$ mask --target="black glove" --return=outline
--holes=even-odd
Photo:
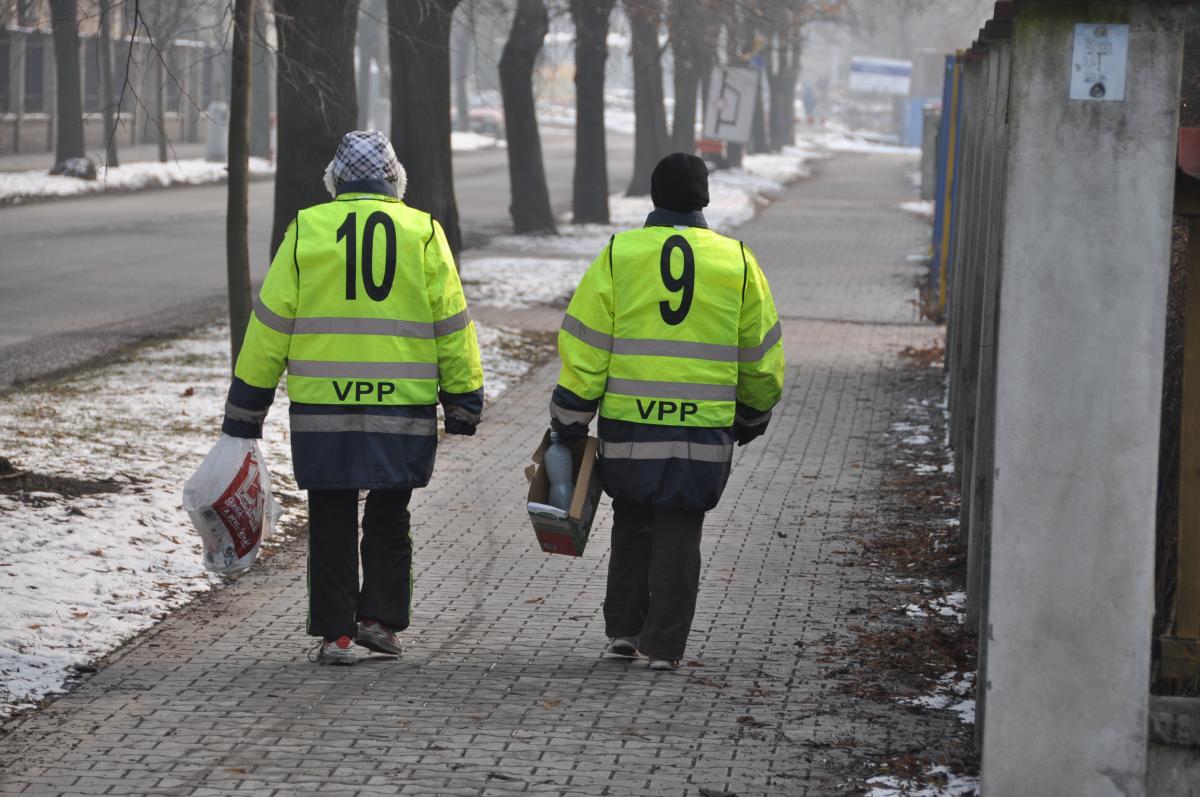
[[[445,429],[447,434],[454,435],[473,436],[476,431],[476,425],[451,417],[445,417]]]
[[[753,426],[747,426],[735,422],[733,429],[736,440],[739,447],[747,444],[764,433],[766,427],[766,423]]]

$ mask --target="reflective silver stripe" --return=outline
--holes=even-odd
[[[225,416],[231,420],[238,422],[257,424],[261,424],[265,419],[268,413],[267,409],[256,411],[243,408],[233,404],[227,400],[225,407]]]
[[[450,406],[445,412],[446,416],[450,418],[472,424],[478,424],[482,416],[478,413],[473,413],[459,406]]]
[[[759,360],[777,343],[781,340],[782,335],[781,322],[777,321],[775,325],[766,333],[762,342],[759,346],[739,349],[738,361],[742,362],[755,362]]]
[[[601,440],[599,447],[600,455],[608,459],[653,460],[666,459],[680,459],[703,462],[724,463],[731,461],[734,447],[730,444],[695,443],[686,441],[647,441],[617,443]]]
[[[293,334],[325,334],[370,335],[432,339],[435,334],[435,325],[427,322],[418,322],[379,318],[316,317],[295,319]]]
[[[640,397],[721,401],[736,401],[736,386],[635,380],[609,377],[607,381],[606,392]]]
[[[354,414],[293,414],[290,419],[292,433],[299,432],[342,433],[353,432],[423,436],[436,436],[436,420],[431,418],[420,418],[386,415]]]
[[[735,411],[735,421],[739,424],[746,427],[754,427],[767,424],[771,418],[771,412],[769,411],[762,415],[753,419],[748,419],[741,414]]]
[[[439,375],[438,365],[434,363],[416,362],[349,362],[327,361],[288,360],[288,371],[291,376],[308,377],[377,379],[437,379]]]
[[[286,318],[275,313],[265,306],[260,298],[256,298],[254,306],[254,313],[256,318],[265,326],[274,331],[287,335],[292,334],[294,319]]]
[[[585,426],[589,425],[595,414],[595,410],[588,412],[576,411],[567,409],[556,403],[552,400],[550,404],[550,413],[552,418],[560,422],[567,425],[577,424]]]
[[[439,337],[451,334],[465,328],[472,322],[467,308],[448,318],[432,323],[434,337]]]
[[[619,339],[614,342],[612,352],[618,354],[678,357],[683,357],[725,362],[738,362],[740,351],[737,346],[697,342],[660,340],[648,339]]]
[[[575,317],[566,314],[562,323],[562,329],[587,344],[603,350],[611,350],[613,346],[613,337],[588,327]]]

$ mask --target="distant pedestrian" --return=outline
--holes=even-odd
[[[592,417],[599,412],[600,475],[603,488],[613,499],[614,523],[604,611],[609,654],[630,657],[646,654],[653,670],[673,670],[682,659],[695,610],[700,576],[700,545],[704,513],[717,505],[730,473],[734,443],[742,446],[763,433],[782,391],[784,363],[780,324],[767,281],[748,246],[709,230],[701,210],[709,203],[707,168],[700,158],[679,152],[662,159],[653,172],[651,194],[655,207],[642,228],[616,234],[585,274],[569,306],[558,338],[562,369],[550,406],[552,428],[565,438],[585,436]]]
[[[440,225],[430,215],[403,204],[406,175],[385,135],[376,131],[346,133],[324,178],[333,200],[301,211],[291,223],[271,265],[247,329],[227,401],[223,432],[238,437],[259,437],[282,372],[287,369],[293,462],[297,483],[309,494],[308,633],[321,638],[317,658],[322,663],[351,664],[353,642],[380,653],[400,654],[399,632],[410,625],[412,544],[408,506],[412,490],[430,482],[437,443],[436,404],[442,402],[448,434],[473,435],[480,420],[483,398],[480,352],[450,248]],[[362,522],[362,586],[359,582],[358,491],[368,490]]]

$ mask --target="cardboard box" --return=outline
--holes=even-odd
[[[548,504],[549,482],[543,463],[543,455],[550,443],[548,431],[532,457],[534,464],[527,467],[525,472],[530,484],[527,505],[530,519],[543,552],[579,556],[583,553],[601,493],[597,463],[598,441],[592,437],[566,444],[572,453],[574,468],[574,490],[569,510],[565,512]]]

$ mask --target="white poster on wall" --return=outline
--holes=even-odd
[[[1130,25],[1118,24],[1081,24],[1075,25],[1075,34],[1070,89],[1070,100],[1107,101],[1124,101]]]
[[[759,78],[759,71],[755,69],[719,66],[713,68],[710,81],[710,88],[703,128],[703,137],[734,143],[745,143],[749,141],[754,110],[756,90]]]

